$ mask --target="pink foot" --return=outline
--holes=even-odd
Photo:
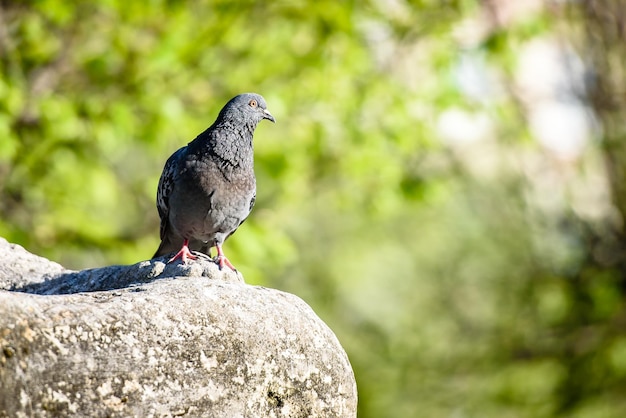
[[[197,256],[192,254],[188,247],[189,241],[190,240],[185,239],[182,247],[180,251],[167,262],[168,265],[178,259],[181,259],[183,264],[186,264],[187,259],[189,259],[194,260],[198,258]]]
[[[218,264],[221,271],[225,267],[223,266],[228,266],[231,270],[236,271],[238,271],[236,269],[223,253],[223,251],[221,247],[221,245],[216,245],[217,251]]]

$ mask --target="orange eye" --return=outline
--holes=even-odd
[[[255,107],[257,106],[257,101],[253,99],[249,102],[249,105],[254,108]]]

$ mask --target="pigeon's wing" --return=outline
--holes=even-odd
[[[256,199],[256,190],[255,192],[251,199],[249,206],[248,215],[251,212],[254,206]]]
[[[247,213],[239,223],[235,229],[228,235],[232,235],[235,231],[247,218],[251,212],[256,200],[256,191],[255,191],[251,199],[249,204],[249,208]]]
[[[236,232],[236,231],[245,221],[248,217],[251,212],[256,200],[256,192],[255,192],[251,199],[250,203],[249,204],[249,208],[248,212],[234,229],[229,233],[228,234],[224,240],[225,240]]]
[[[157,190],[157,198],[156,202],[159,215],[161,220],[160,229],[160,237],[162,240],[166,237],[168,224],[169,204],[169,198],[173,190],[176,179],[180,173],[180,163],[185,153],[187,147],[182,147],[169,157],[166,163],[160,178]]]

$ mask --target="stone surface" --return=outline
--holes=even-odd
[[[0,417],[88,416],[93,417],[163,417],[170,416],[211,417],[356,417],[356,384],[347,356],[332,332],[301,299],[293,295],[267,288],[246,285],[241,276],[233,272],[220,272],[212,261],[202,260],[184,267],[179,264],[165,266],[161,260],[75,272],[66,271],[59,265],[28,253],[22,248],[0,240],[0,286],[7,290],[0,290]]]

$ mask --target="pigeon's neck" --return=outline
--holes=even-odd
[[[230,167],[232,168],[251,169],[253,164],[253,134],[255,126],[251,126],[231,123],[230,121],[221,121],[214,124],[189,144],[190,148],[202,154],[209,155],[222,161],[224,168]]]

